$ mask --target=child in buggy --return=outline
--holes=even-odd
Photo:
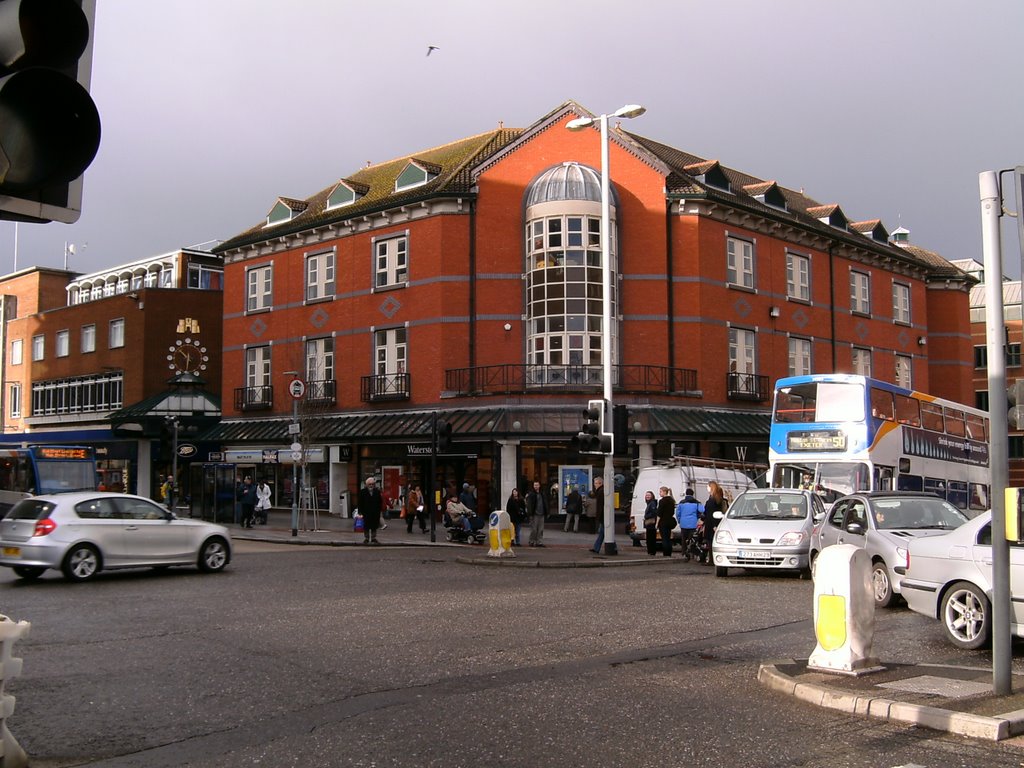
[[[676,509],[676,518],[680,529],[682,553],[684,560],[689,561],[693,556],[702,561],[706,558],[706,552],[701,550],[701,545],[704,541],[703,532],[701,528],[703,521],[699,518],[704,511],[704,507],[695,498],[692,489],[687,488],[682,500],[678,502]]]

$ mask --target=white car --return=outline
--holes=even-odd
[[[974,649],[987,645],[991,635],[992,555],[991,512],[985,512],[954,531],[944,535],[909,542],[909,563],[902,581],[902,595],[911,610],[940,621],[949,640],[959,648]],[[1011,634],[1024,638],[1024,546],[1010,542]]]
[[[0,566],[10,567],[22,579],[36,579],[48,569],[58,569],[70,581],[86,581],[101,571],[121,568],[193,565],[206,572],[221,571],[231,560],[230,534],[225,527],[196,520],[178,518],[170,511],[145,498],[129,494],[98,492],[77,492],[33,497],[20,500],[0,522]]]

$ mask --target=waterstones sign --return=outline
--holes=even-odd
[[[987,443],[908,427],[904,427],[903,433],[904,437],[904,454],[979,466],[989,466],[989,447]]]
[[[409,455],[414,455],[429,456],[431,453],[431,445],[423,445],[407,444],[406,450]]]

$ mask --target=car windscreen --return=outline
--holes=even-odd
[[[872,503],[872,513],[876,527],[881,530],[892,529],[926,529],[949,530],[962,525],[969,520],[961,511],[943,499],[935,498],[916,497],[908,499],[889,498],[875,499]]]
[[[806,518],[808,512],[807,507],[807,499],[804,494],[786,493],[773,493],[771,494],[742,494],[730,507],[727,514],[728,519],[738,520],[747,519],[756,519],[763,520],[784,519],[793,520]]]
[[[34,498],[30,498],[22,500],[15,504],[7,514],[5,518],[9,520],[38,520],[46,518],[55,506],[53,503]]]

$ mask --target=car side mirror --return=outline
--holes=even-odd
[[[847,532],[854,535],[864,535],[864,526],[860,523],[850,523],[847,527]]]
[[[164,519],[168,521],[172,521],[172,520],[176,519],[176,515],[171,510],[167,510],[164,514]]]

